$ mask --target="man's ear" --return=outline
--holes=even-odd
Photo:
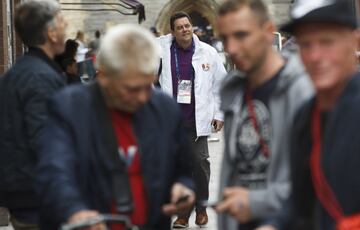
[[[356,41],[357,45],[357,50],[360,50],[360,29],[356,29],[355,31],[354,29],[354,37]]]
[[[101,77],[101,79],[106,78],[105,75],[105,73],[102,67],[99,67],[98,71],[97,72],[97,76],[100,80]]]
[[[57,31],[55,26],[52,25],[50,26],[46,29],[46,32],[45,32],[48,39],[51,43],[55,43],[59,41],[58,40]]]
[[[274,23],[272,21],[268,20],[269,21],[264,22],[263,27],[264,31],[266,32],[268,41],[272,43],[274,38],[274,32],[276,32],[276,27]]]
[[[106,77],[105,73],[101,67],[100,67],[98,71],[97,80],[100,86],[101,85],[102,87],[106,87],[108,84],[108,77]]]

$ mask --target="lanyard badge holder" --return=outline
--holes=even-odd
[[[175,59],[176,73],[178,85],[177,97],[177,103],[182,104],[190,104],[191,102],[192,82],[192,80],[187,80],[181,79],[180,75],[180,71],[178,58],[177,51],[176,47],[174,45],[174,53]],[[194,53],[195,47],[194,43],[192,43],[192,53]],[[189,72],[189,76],[192,76],[193,72],[192,71],[192,67],[191,67]]]
[[[178,83],[178,89],[177,102],[180,104],[190,104],[191,102],[191,96],[192,84],[191,80],[180,80],[179,78]]]
[[[133,205],[131,189],[127,170],[127,166],[125,161],[119,157],[117,146],[117,141],[113,135],[109,135],[108,140],[111,146],[115,147],[110,150],[112,151],[107,151],[110,159],[113,163],[113,168],[112,166],[111,174],[113,198],[115,202],[116,213],[117,212],[121,214],[130,214],[133,210]]]
[[[99,108],[97,111],[99,118],[104,119],[104,127],[103,125],[104,138],[107,142],[107,147],[105,151],[106,156],[110,162],[114,163],[113,164],[109,171],[110,172],[111,180],[112,200],[115,201],[115,207],[117,212],[125,214],[133,212],[133,204],[130,184],[127,171],[126,162],[122,160],[119,156],[118,151],[118,145],[111,121],[109,119],[107,109],[104,102],[102,101],[102,97],[100,89],[97,85],[94,85],[89,88],[95,96],[94,102],[96,107]]]
[[[127,213],[131,213],[133,210],[132,196],[130,186],[128,175],[126,171],[120,172],[122,171],[115,170],[112,175],[112,180],[114,197],[115,197],[116,210],[117,212],[126,214]]]

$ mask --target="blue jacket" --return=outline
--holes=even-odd
[[[55,95],[48,104],[49,118],[44,134],[40,139],[39,164],[37,168],[38,190],[42,203],[41,221],[42,229],[50,230],[57,229],[60,223],[66,222],[69,217],[76,212],[83,209],[97,210],[102,213],[109,213],[111,203],[114,198],[112,194],[111,171],[114,166],[107,151],[117,151],[118,146],[112,141],[115,137],[110,117],[99,87],[97,83],[69,87]],[[159,92],[154,90],[148,103],[139,109],[133,116],[132,123],[139,148],[144,182],[148,203],[148,219],[147,228],[152,229],[170,229],[170,218],[161,213],[162,205],[169,202],[171,186],[177,181],[192,189],[193,183],[191,179],[191,155],[186,135],[182,126],[179,108],[173,100]]]
[[[34,209],[40,205],[35,195],[34,184],[34,168],[36,161],[37,138],[40,134],[47,116],[46,111],[46,102],[53,93],[65,85],[64,79],[61,74],[61,69],[41,49],[35,48],[30,48],[28,52],[16,62],[16,64],[0,79],[0,205],[11,209]]]

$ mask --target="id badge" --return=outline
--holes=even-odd
[[[191,102],[191,94],[192,84],[191,80],[180,80],[178,83],[178,89],[177,102],[180,104],[190,104]]]

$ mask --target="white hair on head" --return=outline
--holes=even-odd
[[[156,42],[153,34],[145,28],[135,24],[120,24],[109,29],[103,38],[99,50],[97,57],[97,66],[103,68],[105,72],[121,74],[125,69],[132,69],[138,71],[143,74],[156,74],[159,65],[160,55],[160,48]]]

